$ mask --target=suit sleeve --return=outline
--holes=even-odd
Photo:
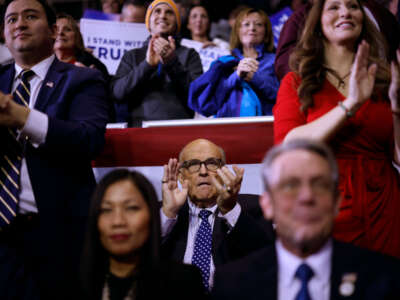
[[[106,124],[109,118],[109,105],[105,88],[105,83],[99,71],[82,68],[73,68],[67,76],[65,85],[61,87],[63,95],[63,100],[55,99],[54,105],[49,107],[45,112],[49,117],[48,130],[45,143],[41,146],[51,152],[55,151],[69,155],[76,155],[80,158],[92,159],[96,154],[100,152],[104,144],[104,136]]]
[[[274,119],[274,140],[275,144],[281,143],[289,131],[296,127],[306,124],[306,116],[300,109],[300,101],[297,92],[297,80],[295,77],[294,73],[288,73],[283,79],[280,87],[278,92],[277,99],[276,103],[273,109]]]

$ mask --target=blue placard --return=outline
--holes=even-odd
[[[274,40],[274,44],[276,48],[278,43],[278,42],[281,30],[282,30],[284,24],[291,15],[293,12],[291,8],[289,7],[285,7],[280,11],[270,17],[271,25],[272,25],[272,29]]]

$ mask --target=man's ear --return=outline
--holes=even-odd
[[[340,192],[338,192],[338,194],[335,199],[334,201],[335,201],[334,205],[335,205],[334,209],[335,209],[334,213],[335,217],[339,214],[339,211],[342,198]]]
[[[51,25],[53,26],[49,26],[50,28],[51,33],[51,37],[55,42],[57,35],[57,25],[55,24]]]
[[[181,170],[179,170],[178,173],[178,180],[181,185],[183,184],[185,178],[184,177]]]
[[[274,209],[273,202],[270,195],[266,190],[261,196],[260,194],[259,203],[264,216],[267,220],[273,220],[274,214]]]

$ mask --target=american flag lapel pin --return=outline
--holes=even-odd
[[[50,82],[46,82],[46,86],[50,87],[48,88],[53,88],[54,84],[53,82],[49,81]]]

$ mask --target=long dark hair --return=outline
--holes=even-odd
[[[289,64],[291,68],[301,80],[297,90],[301,104],[301,109],[303,112],[313,105],[313,95],[321,89],[326,77],[327,69],[322,62],[324,61],[324,46],[323,41],[324,39],[320,21],[324,4],[326,0],[315,0],[306,20],[304,28],[301,37],[294,50],[290,58]],[[370,46],[369,64],[376,63],[378,67],[376,75],[374,92],[371,98],[376,99],[377,95],[387,95],[387,91],[390,80],[390,73],[386,59],[387,55],[387,46],[384,38],[367,16],[361,4],[360,0],[357,0],[363,15],[362,31],[355,45],[354,53],[356,53],[359,43],[363,40],[367,41]]]
[[[158,267],[160,259],[160,243],[161,235],[160,226],[159,207],[156,193],[153,186],[146,177],[136,171],[130,171],[126,169],[118,169],[109,173],[100,181],[95,190],[92,198],[84,248],[81,265],[81,280],[82,286],[86,299],[100,299],[104,283],[105,277],[109,270],[109,255],[103,247],[100,241],[97,222],[99,217],[101,204],[106,190],[113,184],[121,181],[128,180],[138,188],[148,206],[150,214],[150,234],[148,240],[141,250],[139,269],[140,274],[145,275],[146,272],[151,272]],[[137,287],[140,291],[140,279]]]

